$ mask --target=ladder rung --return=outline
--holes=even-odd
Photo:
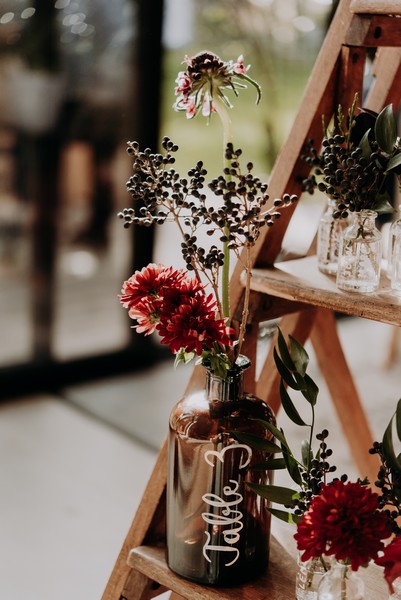
[[[361,14],[386,14],[401,15],[401,5],[400,0],[352,0],[350,7],[351,12]]]

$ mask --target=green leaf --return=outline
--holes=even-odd
[[[401,166],[401,153],[400,153],[393,156],[389,159],[385,173],[387,173],[396,168],[397,167]]]
[[[383,193],[377,193],[372,204],[372,210],[374,210],[379,214],[384,214],[394,212],[393,206],[391,204],[390,197],[387,191]]]
[[[274,508],[268,508],[268,510],[272,515],[281,520],[288,523],[293,525],[297,525],[301,520],[301,516]]]
[[[287,415],[294,424],[301,426],[308,426],[301,417],[298,412],[284,385],[283,381],[281,379],[280,384],[280,394],[282,406]]]
[[[255,464],[249,469],[253,471],[278,470],[286,469],[286,464],[283,458],[275,458]]]
[[[395,412],[396,425],[396,429],[398,438],[401,442],[401,399],[400,399],[397,404],[396,413]]]
[[[300,473],[298,462],[290,452],[287,452],[284,448],[283,453],[283,458],[287,467],[288,473],[292,480],[298,485],[302,485],[302,481],[301,472]]]
[[[247,482],[246,485],[256,493],[262,497],[273,502],[290,506],[294,506],[294,502],[299,494],[294,490],[280,486],[257,484]]]
[[[391,104],[383,109],[379,114],[376,120],[375,127],[375,138],[380,148],[389,154],[392,154],[397,138],[397,124],[395,115]]]
[[[174,364],[174,368],[176,368],[180,362],[184,362],[184,365],[188,363],[194,358],[195,354],[194,352],[185,352],[185,348],[181,348],[177,354],[176,355]]]
[[[279,327],[277,327],[278,333],[278,345],[281,357],[284,364],[289,370],[293,371],[295,370],[295,366],[289,352],[285,339]]]
[[[308,374],[305,374],[304,381],[305,385],[301,391],[306,400],[313,406],[316,404],[318,396],[319,389],[315,382],[311,378]]]
[[[273,355],[277,369],[281,377],[286,383],[290,387],[295,390],[299,390],[300,389],[298,384],[291,373],[284,364],[278,354],[275,347],[273,350]]]
[[[267,452],[272,453],[282,452],[281,448],[276,444],[257,435],[249,433],[236,431],[232,432],[235,437],[242,442],[249,445],[253,448],[258,450]]]
[[[276,427],[276,426],[269,422],[262,419],[254,419],[255,421],[259,423],[274,435],[275,439],[276,438],[288,448],[288,444],[283,432]]]
[[[372,150],[369,139],[369,135],[372,129],[368,129],[364,134],[362,138],[358,144],[362,151],[362,156],[366,158],[370,157]]]
[[[392,438],[392,434],[393,418],[392,418],[385,431],[382,442],[382,449],[384,457],[390,468],[397,472],[401,474],[401,464],[396,455],[395,455]]]
[[[312,450],[310,446],[309,440],[303,440],[301,444],[301,450],[302,462],[304,466],[308,469],[310,466],[313,459],[313,455]]]
[[[308,363],[309,363],[309,357],[304,347],[293,337],[289,334],[290,344],[290,351],[291,357],[293,361],[297,371],[302,377],[305,375]]]

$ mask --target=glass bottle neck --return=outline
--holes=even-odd
[[[363,225],[365,228],[366,226],[373,227],[375,224],[375,220],[377,216],[377,212],[370,210],[361,210],[363,211],[356,212],[355,215],[355,222],[359,225]]]
[[[235,366],[229,370],[225,379],[222,378],[215,375],[208,369],[206,379],[206,393],[209,404],[214,406],[218,410],[218,406],[230,404],[239,400],[244,395],[243,384],[243,374],[245,369],[250,365],[250,360],[243,356],[240,356]]]

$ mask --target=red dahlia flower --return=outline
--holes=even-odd
[[[383,551],[383,555],[375,559],[375,563],[380,566],[384,567],[384,576],[388,584],[391,593],[394,593],[393,582],[396,578],[401,577],[401,537],[396,537]]]
[[[301,560],[305,561],[311,558],[317,558],[325,554],[334,556],[337,560],[349,562],[353,570],[357,570],[360,566],[365,565],[372,559],[376,558],[379,550],[384,547],[383,540],[390,536],[386,515],[378,510],[377,495],[366,486],[359,483],[344,482],[337,480],[331,484],[323,486],[320,494],[313,499],[309,509],[303,516],[299,524],[295,536],[299,550],[304,551]]]
[[[233,332],[225,323],[225,319],[217,319],[216,304],[212,295],[207,296],[199,293],[193,297],[182,298],[182,302],[172,314],[167,314],[163,311],[160,321],[156,328],[162,338],[161,343],[169,346],[173,353],[178,353],[181,348],[188,352],[195,352],[199,357],[205,348],[212,349],[214,344],[233,345],[229,335]]]
[[[174,271],[173,267],[166,267],[161,264],[157,264],[151,263],[140,271],[137,271],[123,284],[122,293],[119,297],[121,302],[124,307],[130,309],[146,299],[151,299],[163,297],[163,290],[179,286],[186,279],[193,280],[182,269]]]

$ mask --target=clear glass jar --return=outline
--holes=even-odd
[[[375,227],[376,211],[364,210],[354,214],[354,222],[344,230],[341,240],[340,246],[339,259],[336,283],[338,288],[342,290],[363,293],[375,292],[379,287],[381,267],[382,249],[382,237],[380,231]]]
[[[346,218],[334,218],[334,213],[337,205],[334,200],[328,198],[328,205],[326,210],[319,222],[317,237],[317,254],[318,270],[326,274],[333,275],[337,274],[339,250],[341,236],[344,230],[350,223],[350,215]]]
[[[173,408],[170,419],[167,489],[167,563],[174,572],[190,580],[209,585],[233,585],[256,577],[266,569],[268,563],[271,519],[267,501],[249,488],[246,483],[272,484],[274,472],[267,470],[250,470],[253,465],[264,461],[273,455],[264,451],[252,449],[246,444],[239,443],[232,432],[248,432],[272,441],[272,435],[259,423],[258,419],[275,423],[273,412],[265,402],[243,391],[243,370],[250,364],[248,359],[240,356],[235,368],[229,371],[227,378],[223,380],[207,370],[205,388],[188,394]]]
[[[394,255],[395,245],[401,243],[400,239],[401,237],[401,216],[399,218],[393,221],[390,227],[389,232],[388,242],[387,267],[387,274],[390,279],[392,278],[394,261]],[[401,209],[401,205],[399,205],[398,214],[401,215]]]
[[[330,560],[326,557],[321,557],[303,562],[298,555],[298,569],[296,577],[296,584],[295,588],[296,596],[296,600],[317,600],[317,593],[318,587],[323,576],[330,569]]]
[[[354,571],[352,571],[350,566],[340,562],[334,561],[331,566],[331,568],[321,579],[318,589],[318,600],[364,600],[365,588],[364,583],[360,576]]]

